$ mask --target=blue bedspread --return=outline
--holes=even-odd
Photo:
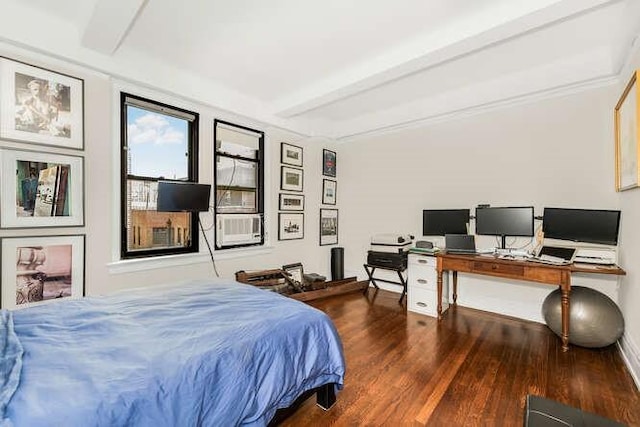
[[[342,386],[344,373],[342,346],[333,324],[325,314],[300,302],[246,285],[206,281],[195,281],[167,287],[131,290],[107,297],[67,300],[11,312],[0,311],[0,352],[0,420],[3,425],[26,426],[194,426],[266,425],[278,408],[289,406],[303,391],[331,382]]]

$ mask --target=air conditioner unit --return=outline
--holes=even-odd
[[[245,244],[260,243],[262,235],[262,218],[260,214],[218,214],[216,217],[216,246],[221,247]]]

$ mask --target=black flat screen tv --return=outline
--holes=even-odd
[[[470,215],[469,209],[433,209],[429,210],[423,210],[423,236],[443,236],[446,234],[467,234]]]
[[[502,237],[501,248],[505,249],[505,238],[508,236],[520,236],[529,237],[534,235],[534,210],[533,206],[527,206],[525,207],[480,207],[476,208],[475,217],[475,232],[479,235],[492,235]]]
[[[211,185],[198,183],[174,181],[158,181],[157,211],[162,212],[192,212],[209,211],[209,206],[211,189]]]
[[[570,209],[566,208],[544,208],[543,219],[543,229],[544,237],[553,239],[610,245],[617,245],[621,212],[617,210]]]

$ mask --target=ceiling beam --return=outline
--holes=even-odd
[[[81,43],[85,47],[109,55],[113,54],[118,48],[131,28],[137,17],[147,2],[147,0],[98,0],[95,5],[92,15],[83,33]]]
[[[612,3],[616,3],[621,0],[547,0],[529,4],[536,4],[525,9],[519,6],[520,2],[510,2],[510,9],[498,13],[493,9],[485,11],[483,15],[472,16],[436,33],[429,33],[372,60],[363,62],[315,83],[296,93],[276,101],[273,114],[282,117],[293,117],[310,111],[406,76],[464,56],[518,36]]]

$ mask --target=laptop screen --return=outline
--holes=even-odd
[[[537,256],[547,255],[563,259],[567,261],[571,261],[576,251],[576,248],[559,247],[547,246],[543,246]]]
[[[475,235],[457,234],[445,234],[445,244],[446,250],[450,252],[457,251],[475,252],[476,249],[475,244]]]

